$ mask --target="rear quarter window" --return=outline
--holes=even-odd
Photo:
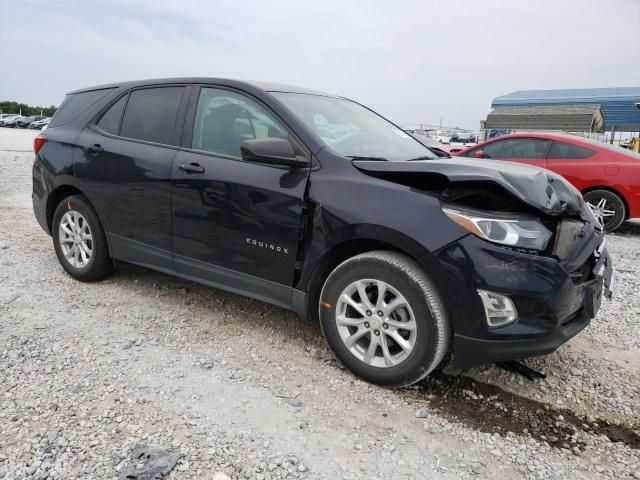
[[[571,144],[562,142],[554,141],[549,152],[548,157],[550,159],[585,159],[594,155],[596,151]]]
[[[108,89],[95,90],[72,94],[67,94],[61,105],[60,104],[47,128],[52,128],[65,125],[76,119],[82,113],[112,91],[114,89]]]
[[[120,123],[122,116],[128,97],[128,95],[124,95],[114,104],[107,110],[97,123],[98,128],[107,133],[115,135],[119,135]]]

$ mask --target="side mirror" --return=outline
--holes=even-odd
[[[296,154],[293,146],[288,140],[279,138],[268,138],[264,139],[255,139],[245,140],[241,142],[240,148],[243,160],[248,162],[295,167],[300,168],[309,166],[309,161],[302,156]]]
[[[485,155],[483,150],[478,150],[473,153],[474,158],[478,158],[482,159],[483,158],[487,158]]]

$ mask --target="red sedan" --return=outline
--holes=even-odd
[[[549,169],[563,176],[582,192],[585,199],[591,206],[596,216],[604,226],[607,232],[615,230],[627,219],[640,217],[640,155],[605,143],[567,134],[555,133],[522,133],[507,135],[478,144],[455,154],[459,156],[505,160],[526,163]]]

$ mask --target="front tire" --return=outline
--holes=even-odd
[[[80,281],[88,282],[101,280],[113,272],[113,262],[110,258],[104,230],[96,214],[85,198],[80,195],[73,195],[66,198],[59,203],[54,213],[52,224],[52,234],[55,252],[61,265],[68,274]]]
[[[416,262],[406,255],[389,251],[372,251],[355,256],[340,264],[327,278],[320,297],[319,315],[322,331],[334,355],[357,376],[369,382],[387,387],[400,387],[410,385],[424,378],[442,362],[450,344],[451,328],[444,304],[432,280]]]
[[[609,233],[614,231],[623,223],[626,218],[626,210],[624,202],[617,194],[607,190],[594,190],[584,194],[584,200],[588,203],[594,214],[603,226],[605,231]]]

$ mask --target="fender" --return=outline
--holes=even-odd
[[[100,212],[90,200],[83,190],[79,183],[74,178],[74,181],[60,185],[47,196],[47,222],[49,219],[49,215],[52,215],[55,208],[59,200],[67,195],[66,191],[72,195],[82,195],[97,215],[106,235],[106,239],[110,255],[112,251],[109,231],[103,216]],[[50,228],[48,224],[46,228]],[[53,233],[49,230],[49,234]]]
[[[368,224],[345,225],[341,230],[332,232],[332,236],[312,239],[307,251],[298,288],[307,285],[311,275],[317,264],[330,256],[332,252],[347,244],[351,244],[355,242],[377,242],[391,246],[415,259],[419,263],[424,266],[430,265],[434,255],[416,241],[405,234],[384,226]]]

